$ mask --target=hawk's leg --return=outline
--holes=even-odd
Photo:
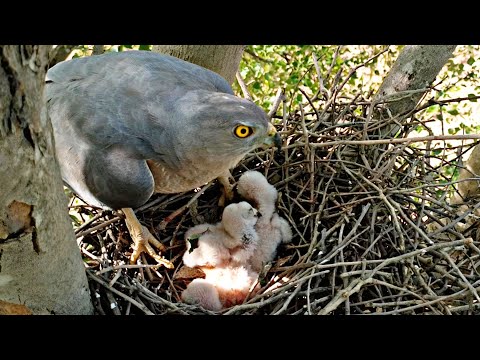
[[[226,173],[222,175],[217,178],[220,183],[222,186],[222,194],[218,202],[218,206],[225,207],[226,202],[231,201],[233,198],[234,194],[233,190],[233,186],[230,182],[229,179],[232,177],[229,170]]]
[[[154,237],[145,226],[142,226],[136,216],[132,208],[122,208],[123,213],[125,214],[127,227],[134,243],[133,250],[130,260],[132,264],[135,264],[139,256],[142,252],[146,252],[158,262],[168,268],[174,268],[173,264],[165,258],[158,255],[152,246],[152,245],[160,251],[164,251],[166,250],[165,246]]]

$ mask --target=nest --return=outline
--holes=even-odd
[[[384,104],[376,104],[358,97],[353,101],[343,101],[325,95],[321,106],[314,105],[319,98],[310,98],[303,92],[307,101],[296,110],[273,119],[285,142],[282,151],[256,151],[245,158],[231,173],[236,181],[243,171],[255,169],[262,172],[280,193],[278,204],[279,214],[291,223],[294,235],[292,243],[279,245],[276,259],[266,266],[259,278],[260,290],[248,297],[243,304],[222,310],[219,314],[463,314],[480,313],[480,257],[477,209],[480,203],[451,205],[449,199],[455,192],[455,178],[461,164],[460,157],[475,144],[463,141],[468,137],[439,134],[413,139],[413,130],[420,124],[429,130],[431,123],[417,119],[421,107],[401,116],[389,116]],[[213,314],[197,306],[182,303],[179,297],[190,280],[180,275],[185,244],[183,235],[187,229],[198,223],[219,221],[222,209],[218,207],[221,186],[214,181],[201,189],[176,195],[154,195],[149,202],[137,210],[138,219],[169,249],[163,255],[172,261],[176,268],[170,270],[157,266],[153,260],[142,254],[140,265],[130,265],[131,240],[121,215],[82,204],[71,206],[82,220],[77,226],[76,233],[85,262],[94,305],[98,314]]]

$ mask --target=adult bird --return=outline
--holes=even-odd
[[[129,51],[73,59],[57,64],[48,71],[46,79],[45,99],[54,130],[56,152],[64,182],[87,203],[107,209],[121,209],[125,215],[127,226],[134,242],[131,263],[135,262],[140,254],[144,251],[168,268],[174,267],[170,262],[157,254],[152,245],[159,250],[166,249],[136,218],[133,209],[145,203],[153,193],[176,193],[194,189],[218,177],[226,187],[230,170],[249,152],[258,147],[280,146],[280,137],[262,109],[250,101],[236,97],[228,83],[219,75],[204,68],[170,56],[144,51]]]

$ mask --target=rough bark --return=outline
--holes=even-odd
[[[392,116],[407,113],[414,109],[426,91],[415,91],[425,89],[431,85],[456,48],[456,45],[408,45],[402,50],[392,68],[384,80],[377,93],[373,99],[378,100],[387,97],[394,100],[396,94],[400,92],[411,91],[412,95],[406,96],[400,93],[401,100],[389,103],[388,108]]]
[[[231,84],[234,82],[236,73],[238,69],[245,46],[243,45],[154,45],[152,50],[161,53],[173,56],[207,68],[219,74],[227,80]]]
[[[54,153],[53,133],[42,98],[45,74],[47,69],[50,46],[0,46],[0,176],[1,180],[0,191],[0,300],[9,303],[24,305],[35,314],[89,314],[93,312],[85,270],[67,211],[67,205],[59,170]]]

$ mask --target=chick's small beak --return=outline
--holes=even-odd
[[[282,145],[282,140],[280,136],[277,132],[275,127],[270,123],[269,124],[267,136],[267,137],[263,143],[269,147],[273,145],[277,146],[277,150],[280,150]]]

